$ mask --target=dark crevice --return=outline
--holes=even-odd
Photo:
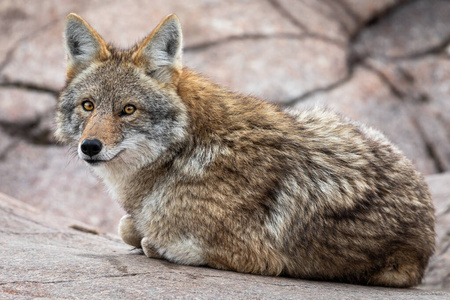
[[[424,139],[427,154],[433,161],[437,170],[437,173],[442,173],[446,172],[446,170],[438,154],[437,153],[436,149],[432,143],[431,143],[422,136],[422,139]]]
[[[313,39],[320,40],[327,43],[333,44],[340,47],[345,47],[344,43],[334,39],[311,33],[294,34],[290,33],[280,33],[276,34],[252,34],[236,35],[223,38],[218,40],[205,42],[189,46],[184,47],[184,52],[203,51],[208,49],[212,47],[220,46],[227,43],[237,41],[253,40],[276,39],[289,39],[296,40]]]
[[[293,15],[281,4],[276,0],[267,0],[279,13],[280,15],[284,17],[288,20],[295,26],[303,32],[301,37],[305,36],[324,41],[330,43],[334,44],[340,47],[347,47],[346,43],[345,43],[334,38],[315,33],[310,30],[306,25],[302,23]],[[343,28],[346,26],[342,24]]]
[[[19,142],[17,139],[10,142],[0,154],[0,162],[5,160],[8,154],[9,153],[14,149],[16,148]]]
[[[405,100],[405,94],[393,84],[385,74],[367,63],[363,62],[362,61],[361,66],[375,74],[389,89],[392,95],[393,95],[400,100],[403,101]]]
[[[308,91],[301,95],[280,103],[283,107],[289,107],[294,105],[305,100],[318,94],[323,93],[329,92],[345,84],[350,81],[353,77],[354,72],[353,68],[349,71],[348,75],[341,79],[329,85],[322,87],[317,88],[310,91]]]
[[[56,230],[55,229],[49,226],[31,219],[21,215],[15,212],[14,209],[13,209],[9,207],[3,207],[5,206],[1,207],[0,206],[0,210],[4,212],[10,216],[13,216],[23,221],[32,223],[41,227],[52,230]]]
[[[437,171],[437,173],[442,173],[446,172],[446,169],[444,163],[442,162],[437,150],[436,149],[435,145],[431,142],[427,135],[425,131],[420,124],[420,123],[414,115],[412,115],[411,118],[412,122],[416,129],[419,135],[423,141],[425,145],[425,149],[429,158],[432,160]]]
[[[354,72],[357,66],[361,63],[356,57],[350,56],[347,51],[347,57],[346,61],[347,69],[347,75],[344,77],[326,86],[321,87],[313,89],[291,99],[289,99],[280,103],[281,106],[286,107],[294,106],[294,105],[318,94],[329,92],[342,86],[347,83],[353,78]]]
[[[421,1],[419,0],[402,0],[390,6],[385,7],[383,10],[381,10],[363,23],[356,32],[352,35],[351,39],[351,43],[357,40],[361,33],[369,28],[374,26],[378,24],[379,22],[395,13],[397,10],[401,9],[406,5],[411,3],[415,1]]]
[[[274,9],[278,11],[280,15],[284,17],[288,20],[296,27],[303,31],[308,31],[307,27],[296,18],[286,9],[276,0],[267,0],[272,6]]]
[[[341,17],[342,13],[348,16],[356,26],[361,23],[355,19],[356,15],[347,8],[346,10],[345,5],[342,1],[336,0],[328,0],[324,2],[329,8],[332,12],[333,16],[330,13],[326,16],[333,19],[339,24],[340,29],[344,34],[349,35],[350,35],[352,31],[350,25],[347,24]],[[339,10],[339,13],[335,13],[338,12]]]
[[[389,55],[377,54],[375,58],[387,60],[395,62],[399,61],[412,60],[417,59],[431,55],[436,55],[445,54],[450,44],[450,36],[446,36],[443,41],[436,45],[430,47],[426,49],[418,50],[407,54],[399,55]],[[398,2],[375,15],[360,26],[358,30],[354,33],[350,39],[350,45],[354,45],[356,43],[363,32],[371,27],[375,26],[381,21],[395,13],[400,9],[404,8],[405,5],[409,5],[415,2],[422,1],[420,0],[404,0]],[[353,55],[361,55],[354,51]],[[342,2],[342,0],[338,0],[336,1]],[[353,46],[350,47],[353,49]]]
[[[350,38],[350,43],[347,45],[338,41],[339,46],[346,47],[347,49],[347,64],[348,74],[343,78],[331,84],[324,87],[320,87],[307,92],[301,95],[288,100],[280,104],[283,106],[292,106],[313,96],[322,93],[329,92],[347,83],[353,78],[354,70],[357,66],[361,65],[365,67],[378,75],[381,80],[388,86],[393,95],[403,100],[404,96],[403,92],[390,82],[388,78],[380,71],[365,63],[364,58],[360,57],[353,49],[353,45],[361,33],[369,27],[374,25],[380,21],[385,17],[393,13],[407,3],[416,0],[404,0],[386,8],[370,18],[366,22],[362,23],[359,17],[343,1],[339,1],[341,7],[345,10],[347,14],[352,16],[355,21],[359,20],[360,26]],[[268,1],[275,3],[279,5],[278,1]]]
[[[0,74],[6,67],[12,59],[15,52],[19,43],[16,43],[12,48],[8,50],[3,61],[1,62],[0,63]],[[19,41],[22,42],[22,40]]]
[[[34,92],[46,93],[51,95],[56,98],[58,97],[59,93],[59,91],[53,88],[46,86],[39,85],[34,83],[18,81],[13,81],[5,80],[2,82],[0,82],[0,87],[7,88],[14,88],[21,89]]]
[[[303,38],[309,38],[323,41],[324,42],[332,44],[341,48],[343,48],[347,49],[348,47],[347,43],[345,42],[340,41],[336,39],[324,36],[319,34],[308,32],[309,33],[305,33]]]
[[[363,22],[362,18],[344,1],[340,0],[323,0],[322,2],[328,7],[327,11],[322,12],[314,8],[319,4],[314,2],[314,6],[310,3],[306,4],[312,9],[323,15],[323,16],[336,22],[340,30],[346,36],[347,40],[354,32]]]
[[[437,173],[443,173],[447,171],[445,165],[441,159],[437,150],[433,142],[429,138],[427,134],[420,124],[416,116],[416,112],[413,108],[409,103],[405,103],[404,106],[408,113],[410,119],[412,123],[424,144],[426,153],[433,163]],[[404,93],[391,82],[387,76],[377,69],[373,67],[366,63],[362,63],[362,67],[363,67],[372,72],[388,87],[392,95],[401,101],[406,101],[409,97],[409,93],[408,95]],[[423,98],[427,96],[422,95]]]
[[[57,234],[61,234],[63,232],[59,231],[40,232],[24,232],[6,231],[0,230],[0,233],[4,234],[22,236],[37,236],[37,235],[41,236],[54,237],[56,233]],[[63,234],[66,236],[70,236],[73,237],[77,235],[73,234],[64,232]]]
[[[444,55],[448,58],[447,49],[450,45],[450,36],[445,38],[442,42],[437,45],[429,47],[429,48],[421,50],[402,55],[389,55],[377,54],[374,56],[370,56],[374,59],[381,59],[393,62],[400,62],[404,61],[421,59],[422,58],[433,55]]]
[[[0,75],[10,62],[11,62],[15,52],[21,43],[25,42],[37,36],[38,33],[54,26],[59,20],[59,18],[57,18],[40,27],[28,33],[24,36],[15,42],[13,46],[8,50],[4,58],[0,63]]]
[[[132,277],[140,275],[142,275],[151,274],[149,273],[143,272],[145,273],[132,273],[116,275],[108,275],[85,278],[82,278],[70,280],[66,280],[44,281],[27,281],[29,280],[20,281],[6,282],[0,283],[0,286],[9,285],[14,285],[19,284],[17,285],[32,284],[54,284],[67,283],[78,282],[96,280],[94,279],[111,278]]]
[[[81,225],[77,224],[72,224],[74,225],[70,225],[69,228],[85,233],[96,235],[98,235],[100,234],[98,230]]]
[[[281,33],[279,34],[270,35],[266,34],[251,34],[235,35],[227,37],[213,41],[209,41],[196,44],[189,46],[184,47],[184,52],[196,51],[200,51],[205,50],[211,47],[219,46],[229,42],[237,41],[250,40],[273,39],[298,39],[303,37],[303,35],[286,33]]]
[[[361,24],[359,26],[355,32],[350,36],[349,43],[350,50],[352,50],[352,56],[361,56],[354,50],[354,46],[363,32],[376,25],[384,19],[394,14],[397,10],[402,9],[405,5],[409,4],[414,1],[421,1],[419,0],[401,0],[394,4],[385,8],[374,15]]]
[[[362,23],[362,19],[361,18],[345,1],[341,0],[330,0],[327,2],[338,4],[345,13],[358,25]]]
[[[383,72],[364,61],[361,64],[362,67],[376,75],[389,89],[392,95],[393,95],[402,101],[406,101],[411,102],[411,99],[417,103],[425,103],[429,101],[429,95],[419,92],[414,86],[414,78],[411,74],[400,68],[399,67],[398,71],[408,86],[407,92],[403,91],[394,84]]]
[[[19,122],[12,122],[4,120],[0,120],[0,128],[3,132],[12,137],[16,139],[20,139],[29,143],[36,145],[57,145],[53,139],[53,133],[51,129],[44,126],[40,126],[45,116],[39,116],[32,119],[27,120]]]
[[[449,47],[450,43],[450,36],[447,36],[442,42],[437,45],[434,46],[427,49],[422,50],[399,56],[395,56],[383,57],[390,60],[395,61],[413,60],[422,58],[431,55],[439,55],[447,52],[447,48]]]

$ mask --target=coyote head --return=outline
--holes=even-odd
[[[163,154],[166,150],[184,139],[187,119],[185,109],[177,92],[177,83],[182,72],[181,57],[182,35],[179,20],[174,14],[167,17],[143,41],[126,51],[120,51],[105,43],[89,24],[74,13],[67,16],[64,35],[68,60],[67,67],[67,83],[59,98],[56,121],[57,129],[55,134],[59,141],[76,144],[78,156],[92,166],[105,166],[114,164],[138,166],[150,163]]]

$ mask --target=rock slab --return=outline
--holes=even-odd
[[[376,287],[369,287],[336,283],[307,281],[295,279],[258,276],[228,272],[205,268],[176,265],[162,260],[150,259],[139,253],[133,251],[116,237],[108,235],[100,235],[82,229],[84,225],[72,226],[80,230],[71,229],[66,226],[75,224],[72,220],[47,216],[33,207],[0,193],[0,221],[3,225],[0,231],[0,255],[2,263],[0,267],[0,298],[13,299],[45,298],[92,299],[188,298],[205,299],[325,299],[329,298],[348,299],[450,299],[450,293],[416,289],[395,289]]]

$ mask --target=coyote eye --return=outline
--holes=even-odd
[[[82,106],[85,111],[92,111],[94,109],[94,105],[91,101],[85,100],[87,101],[82,102]]]
[[[129,104],[125,106],[122,111],[121,115],[130,115],[134,113],[136,109],[136,107],[130,104]]]

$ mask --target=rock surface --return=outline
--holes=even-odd
[[[0,256],[2,260],[0,276],[0,297],[18,299],[41,298],[95,299],[178,298],[217,299],[318,299],[332,298],[344,299],[403,299],[407,300],[422,299],[448,299],[450,294],[446,292],[428,291],[417,289],[394,289],[292,279],[258,276],[228,272],[205,268],[176,265],[162,260],[150,259],[131,250],[117,238],[109,235],[100,235],[67,228],[67,225],[78,225],[78,228],[84,228],[78,222],[63,218],[49,217],[38,210],[21,202],[0,194],[0,223],[4,225],[0,231]]]
[[[256,95],[283,106],[302,109],[319,104],[327,106],[353,118],[380,129],[411,158],[424,175],[450,173],[450,2],[443,0],[245,0],[206,0],[184,1],[180,0],[128,1],[124,10],[123,1],[50,1],[2,0],[0,4],[0,140],[0,191],[28,204],[40,211],[45,211],[48,215],[74,218],[101,232],[114,233],[123,211],[107,193],[102,185],[78,160],[73,148],[57,145],[53,137],[53,116],[58,92],[64,85],[65,77],[62,32],[65,17],[70,11],[81,15],[108,41],[122,47],[128,47],[148,34],[166,14],[176,13],[182,22],[185,42],[184,63],[234,90]],[[437,255],[431,263],[423,288],[450,290],[450,228],[450,177],[446,175],[433,175],[428,177],[437,209],[438,235]],[[52,245],[63,246],[65,237],[81,240],[85,235],[64,228],[57,223],[48,234],[23,236],[15,242],[39,252],[50,234],[62,237]],[[14,289],[28,291],[40,287],[48,293],[52,284],[66,286],[68,290],[76,290],[77,282],[65,276],[67,282],[15,284]],[[119,249],[125,249],[115,239],[86,235],[97,242]],[[311,283],[287,288],[307,295]],[[331,290],[345,291],[345,286],[326,285]],[[150,266],[166,266],[163,262],[152,261]],[[74,270],[82,273],[86,282],[91,279],[81,270]],[[234,296],[246,296],[245,291],[235,292]],[[31,258],[17,257],[33,265]],[[19,211],[30,211],[30,207],[24,205]],[[202,283],[215,281],[202,277]],[[225,285],[220,291],[230,289],[231,285]],[[128,275],[127,281],[138,279]],[[362,293],[367,288],[357,287]],[[263,287],[267,281],[258,281]],[[191,292],[194,286],[185,286]],[[97,283],[99,288],[108,286]],[[143,292],[136,287],[136,294]],[[140,261],[143,257],[133,256]]]
[[[428,176],[426,180],[430,188],[435,205],[437,242],[435,255],[431,260],[422,286],[423,288],[432,290],[437,289],[450,291],[450,209],[450,172],[442,175],[436,175]]]

